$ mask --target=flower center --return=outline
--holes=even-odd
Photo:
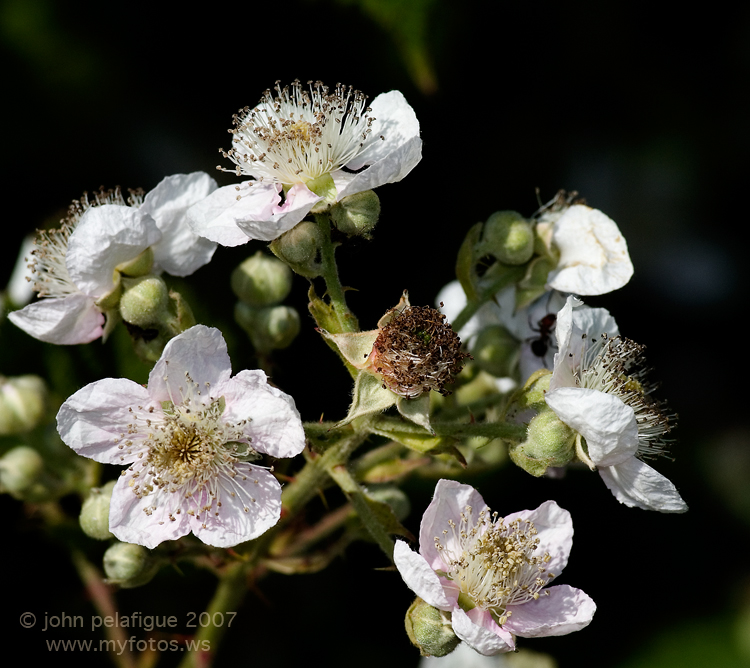
[[[435,537],[435,546],[445,567],[444,576],[456,583],[463,595],[459,597],[459,602],[466,602],[466,597],[473,606],[491,612],[501,626],[510,615],[507,606],[521,604],[549,593],[539,591],[556,575],[547,571],[550,554],[534,555],[540,543],[533,522],[518,518],[506,524],[497,514],[484,509],[475,518],[472,507],[467,506],[461,514],[458,527],[452,519],[448,521],[449,528],[442,531],[442,538]]]
[[[333,92],[320,82],[308,82],[309,91],[304,89],[299,81],[294,81],[290,86],[280,87],[277,81],[275,97],[269,89],[255,108],[246,107],[233,117],[232,148],[221,153],[236,164],[235,173],[287,185],[307,182],[343,167],[366,149],[373,141],[370,127],[375,119],[368,116],[369,108],[365,107],[367,97],[351,87],[338,84]]]
[[[374,344],[371,362],[374,370],[383,377],[384,387],[405,398],[415,398],[432,389],[444,395],[451,394],[445,387],[462,370],[464,359],[470,355],[461,351],[461,343],[458,336],[444,320],[446,316],[433,308],[408,306],[400,312],[396,311],[389,322],[382,328]]]
[[[675,413],[666,413],[666,404],[652,400],[649,396],[658,386],[647,378],[649,373],[644,354],[645,346],[623,337],[610,338],[604,333],[599,339],[593,338],[583,351],[580,366],[574,373],[578,386],[615,395],[634,411],[638,426],[639,443],[637,456],[641,458],[654,458],[661,455],[667,457],[667,448],[672,441],[664,436],[670,431],[677,417]]]

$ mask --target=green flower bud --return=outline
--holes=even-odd
[[[509,376],[517,362],[519,351],[519,343],[502,324],[484,328],[477,337],[472,347],[473,360],[480,368],[496,377],[504,377]]]
[[[438,610],[424,602],[421,598],[417,598],[406,613],[405,624],[407,634],[412,643],[419,649],[422,656],[434,656],[439,657],[447,655],[457,647],[460,641],[453,631],[450,619],[450,613]]]
[[[310,278],[321,276],[322,266],[318,260],[319,250],[322,244],[322,233],[317,224],[309,221],[303,221],[270,243],[269,248],[277,257],[288,265],[292,270],[301,275]]]
[[[90,537],[99,540],[105,540],[113,538],[113,534],[109,531],[109,515],[111,495],[116,481],[110,481],[100,488],[92,488],[89,495],[83,504],[79,518],[79,522],[82,529],[85,534]]]
[[[235,319],[245,329],[258,353],[264,354],[276,349],[282,349],[288,347],[300,331],[300,320],[299,315],[293,307],[283,305],[260,308],[254,308],[243,302],[238,302],[235,307]]]
[[[532,257],[534,250],[534,235],[533,228],[527,220],[515,211],[499,211],[491,215],[483,227],[482,240],[482,245],[484,252],[493,255],[501,262],[508,265],[518,265],[526,263]]]
[[[559,467],[567,465],[575,458],[575,446],[576,432],[561,421],[557,415],[549,408],[545,408],[529,421],[526,441],[520,444],[511,446],[509,454],[514,463],[536,477],[543,475],[548,467]]]
[[[409,514],[411,510],[411,505],[408,496],[400,489],[394,485],[389,484],[369,485],[366,493],[374,500],[387,504],[392,510],[395,516],[399,521],[403,521]]]
[[[370,190],[345,197],[331,209],[331,218],[338,229],[349,236],[362,236],[369,240],[380,215],[381,208],[379,198],[374,191]]]
[[[103,557],[103,563],[108,582],[116,584],[123,588],[132,588],[140,586],[150,581],[158,570],[158,563],[146,548],[140,545],[118,542],[108,548]]]
[[[44,382],[40,377],[33,375],[26,375],[16,377],[4,378],[0,376],[0,436],[24,433],[31,430],[37,426],[44,415],[47,399],[47,390]]]
[[[139,277],[148,274],[151,270],[153,265],[154,255],[152,248],[148,247],[136,257],[117,266],[117,270],[124,276],[131,277]]]
[[[279,303],[287,297],[292,288],[292,273],[288,266],[276,258],[266,255],[261,250],[254,255],[247,259],[234,270],[231,276],[231,287],[236,296],[242,301],[251,306],[260,307]]]
[[[131,324],[144,329],[158,324],[171,317],[169,309],[170,305],[169,289],[161,278],[154,276],[147,276],[142,278],[122,280],[125,289],[120,300],[120,312],[124,321]]]
[[[21,445],[9,450],[0,460],[0,484],[2,488],[16,498],[21,498],[34,487],[44,474],[44,462],[42,456],[33,448]]]

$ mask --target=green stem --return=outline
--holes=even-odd
[[[347,306],[345,296],[345,291],[340,281],[335,258],[335,246],[331,239],[331,228],[330,217],[326,212],[322,214],[315,214],[315,219],[322,232],[321,258],[323,270],[322,275],[325,281],[329,300],[338,320],[340,328],[338,333],[359,331],[357,319]]]
[[[525,267],[520,267],[507,270],[492,283],[484,288],[479,294],[477,300],[468,302],[464,308],[452,322],[451,324],[454,331],[458,332],[480,308],[500,290],[509,285],[517,282],[521,280],[525,273]]]
[[[196,668],[210,665],[217,652],[222,639],[236,617],[230,613],[235,613],[242,602],[247,589],[246,562],[235,562],[228,566],[222,575],[215,593],[206,610],[209,616],[210,622],[208,626],[202,627],[195,635],[194,640],[197,650],[186,653],[183,661],[179,664],[179,668]],[[224,616],[221,624],[215,626],[213,622],[215,613],[220,613]]]

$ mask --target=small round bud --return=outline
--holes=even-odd
[[[534,249],[534,234],[533,229],[529,222],[518,213],[514,211],[502,211],[493,213],[484,225],[481,244],[485,253],[491,254],[504,264],[511,265],[518,265],[526,263],[532,257]]]
[[[318,277],[323,269],[318,259],[319,251],[322,244],[322,233],[317,224],[309,221],[303,221],[270,243],[269,248],[277,257],[288,265],[292,270],[301,275],[310,278]]]
[[[502,324],[484,328],[477,337],[471,349],[476,364],[485,371],[498,378],[509,376],[518,359],[519,349],[518,342]]]
[[[400,489],[394,485],[390,484],[379,484],[377,485],[368,486],[367,492],[370,497],[375,500],[387,504],[392,510],[395,516],[399,521],[403,521],[409,514],[411,510],[411,505],[408,496]]]
[[[157,324],[171,316],[169,309],[170,302],[169,289],[161,278],[153,276],[149,276],[138,279],[124,280],[125,289],[120,300],[120,312],[124,321],[141,328],[146,328]]]
[[[0,376],[0,436],[24,433],[36,427],[44,415],[47,398],[47,391],[44,381],[40,377],[33,375],[4,378]]]
[[[331,216],[334,223],[339,230],[349,236],[362,236],[367,239],[371,239],[371,233],[377,223],[381,209],[379,198],[374,191],[370,190],[345,197],[331,209]]]
[[[529,422],[526,441],[510,448],[510,457],[516,464],[531,474],[538,477],[544,474],[548,467],[562,467],[571,462],[575,456],[575,446],[576,432],[561,421],[557,415],[549,408],[544,408]]]
[[[455,634],[452,627],[449,613],[437,609],[424,602],[421,598],[417,598],[406,613],[405,624],[407,634],[412,643],[419,649],[422,656],[429,656],[442,657],[453,651],[461,641]]]
[[[283,305],[260,308],[254,308],[243,302],[238,302],[235,307],[235,318],[249,336],[257,352],[264,354],[276,349],[282,349],[288,347],[300,332],[300,320],[299,315],[293,307]]]
[[[152,268],[154,259],[154,255],[152,247],[148,247],[136,257],[117,266],[117,270],[124,276],[131,277],[139,277],[148,274]]]
[[[143,585],[150,581],[158,569],[158,564],[146,548],[141,545],[119,542],[109,547],[106,551],[103,558],[104,569],[109,582],[119,585],[123,588],[131,588]]]
[[[29,492],[42,477],[44,472],[44,462],[42,456],[33,448],[21,445],[9,450],[0,460],[0,484],[2,488],[16,498],[22,498]]]
[[[266,255],[261,250],[254,255],[247,259],[234,270],[231,276],[231,287],[236,296],[243,302],[256,307],[267,306],[281,302],[288,296],[292,286],[292,273],[288,266],[276,258]]]
[[[89,495],[84,501],[79,518],[79,523],[85,535],[98,540],[106,540],[114,537],[109,528],[109,515],[111,495],[116,481],[110,481],[100,488],[92,488]]]

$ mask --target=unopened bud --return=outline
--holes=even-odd
[[[560,420],[556,414],[549,408],[544,408],[529,422],[526,441],[517,445],[511,446],[509,453],[512,460],[519,466],[534,476],[538,477],[544,474],[548,467],[563,467],[572,461],[575,456],[575,444],[576,432]]]
[[[109,582],[117,584],[123,588],[131,588],[140,586],[150,581],[158,569],[158,564],[146,548],[140,545],[118,542],[109,547],[105,553],[103,559],[104,569]]]
[[[260,307],[279,303],[287,297],[292,288],[292,273],[288,266],[274,257],[265,255],[261,250],[254,255],[247,259],[234,270],[231,276],[231,287],[236,296],[242,301],[251,306]]]
[[[480,368],[498,378],[509,376],[518,359],[519,349],[519,343],[502,324],[484,328],[477,337],[471,349],[475,362]]]
[[[26,375],[16,377],[0,378],[0,436],[23,433],[29,431],[38,425],[44,414],[47,397],[47,391],[44,381],[40,377],[33,375]]]
[[[422,656],[432,656],[439,657],[447,655],[456,648],[460,641],[453,631],[450,618],[450,613],[442,611],[431,606],[421,599],[417,598],[406,613],[405,624],[407,634],[412,643],[419,649]]]
[[[299,315],[293,307],[283,305],[260,308],[254,308],[243,302],[238,302],[235,307],[235,317],[238,322],[248,334],[257,352],[264,354],[276,349],[282,349],[288,347],[299,333],[300,329],[300,320]]]
[[[322,244],[322,233],[317,224],[309,221],[303,221],[270,243],[269,248],[277,257],[288,265],[292,270],[301,275],[310,278],[320,276],[323,268],[318,259],[320,248]]]
[[[533,228],[527,220],[515,211],[498,211],[489,217],[483,228],[481,244],[485,253],[493,255],[499,261],[508,265],[520,265],[531,259],[534,249],[534,235]]]
[[[144,329],[158,324],[170,317],[169,308],[170,304],[169,289],[161,278],[154,276],[149,276],[137,279],[123,279],[124,291],[120,300],[120,313],[126,322]]]
[[[367,492],[370,497],[375,500],[387,504],[392,510],[395,516],[399,521],[403,521],[409,514],[411,510],[411,505],[408,496],[400,489],[394,485],[390,484],[380,484],[376,485],[368,486]]]
[[[114,537],[109,528],[109,516],[111,495],[116,481],[110,481],[100,488],[93,488],[83,504],[79,518],[80,527],[86,535],[97,540],[106,540]]]
[[[2,488],[16,498],[20,498],[33,488],[43,475],[44,471],[44,464],[42,456],[33,448],[21,445],[9,450],[0,460],[0,484]]]
[[[367,239],[371,239],[371,233],[377,223],[381,209],[379,198],[374,191],[369,190],[345,197],[331,209],[331,216],[334,223],[339,230],[349,236],[362,236]]]

